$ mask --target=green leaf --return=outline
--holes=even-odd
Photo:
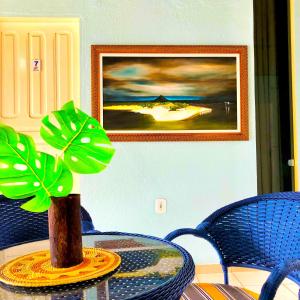
[[[96,119],[89,116],[80,110],[74,107],[74,103],[70,101],[63,106],[61,110],[55,111],[50,115],[43,118],[41,130],[40,132],[42,137],[47,143],[55,148],[63,151],[64,155],[63,160],[72,171],[83,174],[98,173],[105,169],[111,160],[115,151],[111,144],[111,143],[104,130]]]
[[[42,212],[47,210],[51,204],[50,197],[52,196],[61,197],[66,196],[71,192],[73,181],[72,174],[61,159],[56,160],[53,156],[45,153],[36,151],[35,145],[31,137],[18,133],[12,128],[6,125],[0,124],[0,191],[7,197],[13,199],[21,199],[34,196],[34,198],[25,203],[21,208],[34,212]]]

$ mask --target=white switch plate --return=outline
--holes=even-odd
[[[155,212],[158,214],[165,214],[167,209],[167,200],[163,198],[157,198],[155,202]]]

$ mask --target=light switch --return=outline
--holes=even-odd
[[[163,198],[157,198],[155,202],[155,212],[158,214],[164,214],[166,213],[167,205],[167,200]]]

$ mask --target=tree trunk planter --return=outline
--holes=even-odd
[[[79,264],[83,261],[82,248],[81,219],[80,212],[81,208],[80,203],[80,194],[71,194],[65,197],[51,197],[52,202],[48,212],[49,234],[51,262],[52,266],[58,268],[68,268]]]

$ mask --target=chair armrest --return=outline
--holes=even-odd
[[[181,236],[182,235],[186,235],[188,234],[193,235],[197,237],[205,238],[206,236],[204,230],[198,229],[186,228],[182,228],[173,231],[167,235],[164,239],[170,241],[171,241],[177,237]]]
[[[198,225],[196,229],[188,228],[183,228],[175,230],[168,234],[164,239],[170,241],[182,235],[186,235],[188,234],[205,239],[206,240],[211,244],[216,251],[219,257],[221,265],[222,265],[224,276],[224,283],[228,285],[228,269],[225,263],[224,264],[224,259],[222,253],[219,248],[217,244],[211,239],[210,240],[207,232],[206,229],[209,224],[208,222],[202,222],[202,223]]]
[[[295,259],[293,260],[289,260],[282,263],[273,269],[273,270],[265,283],[262,288],[261,293],[259,300],[272,300],[275,296],[277,290],[280,285],[287,275],[288,275],[292,272],[298,270],[300,270],[300,261],[299,259]]]

